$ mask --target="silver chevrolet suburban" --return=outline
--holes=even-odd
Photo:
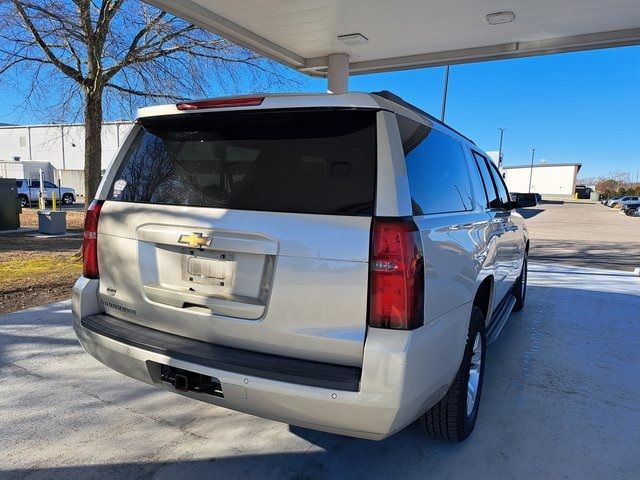
[[[527,275],[528,232],[512,201],[499,170],[471,140],[389,92],[235,97],[144,108],[103,179],[96,199],[87,210],[83,250],[84,272],[73,288],[74,327],[84,348],[105,365],[141,381],[206,402],[300,426],[368,439],[383,439],[417,420],[429,435],[459,442],[472,432],[478,415],[487,346],[496,338],[511,312],[524,307]]]

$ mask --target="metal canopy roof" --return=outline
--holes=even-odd
[[[640,44],[640,0],[341,0],[144,0],[152,4],[255,51],[309,74],[325,75],[330,53],[349,53],[351,74],[492,60],[627,45]],[[513,22],[491,25],[486,15],[505,11],[515,13]],[[338,36],[360,33],[368,42],[350,47],[339,40]]]
[[[503,165],[502,168],[506,170],[511,169],[525,169],[547,167],[562,167],[569,166],[578,167],[578,172],[581,168],[583,163],[540,163],[536,164],[530,165],[525,164],[521,165],[515,165],[509,166]]]

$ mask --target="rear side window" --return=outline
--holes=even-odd
[[[372,110],[317,110],[308,111],[278,111],[226,112],[167,117],[143,120],[141,129],[120,166],[110,193],[110,200],[173,205],[186,205],[248,210],[345,215],[373,215],[376,162],[376,113]]]
[[[501,203],[500,208],[508,208],[510,201],[510,197],[507,189],[503,179],[496,166],[491,161],[490,163],[491,173],[493,177],[497,190],[500,202]]]
[[[501,205],[495,185],[487,163],[488,161],[485,157],[473,151],[473,154],[477,167],[480,172],[486,194],[488,208],[500,208]]]
[[[397,116],[404,149],[407,173],[412,201],[414,215],[455,212],[472,210],[472,199],[470,183],[466,160],[461,143],[446,134],[404,117]]]
[[[22,188],[22,185],[23,181],[21,180],[17,180],[16,183],[17,188]]]

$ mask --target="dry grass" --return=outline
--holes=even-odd
[[[71,286],[81,274],[82,266],[80,251],[82,240],[81,235],[54,237],[38,237],[31,234],[0,234],[0,314],[16,311],[70,298]],[[84,211],[67,211],[67,225],[69,232],[81,233],[84,221]],[[23,209],[21,216],[21,227],[38,228],[37,209]]]
[[[76,280],[82,271],[82,265],[81,258],[75,253],[54,253],[54,254],[31,256],[24,258],[5,260],[0,263],[0,292],[11,291],[25,287],[26,285],[35,286],[41,285],[45,288],[51,284],[70,279]]]

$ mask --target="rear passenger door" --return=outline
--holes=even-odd
[[[51,182],[47,181],[44,182],[46,197],[47,201],[52,201],[53,195],[55,191],[55,195],[59,198],[57,198],[58,203],[60,202],[59,193],[59,191],[56,185]]]
[[[30,199],[32,202],[36,202],[39,200],[40,182],[39,180],[31,180],[30,183],[29,191]]]
[[[475,294],[477,258],[484,234],[489,222],[485,213],[474,207],[474,198],[470,178],[470,167],[461,142],[443,131],[398,115],[398,123],[403,144],[407,174],[412,203],[414,220],[420,231],[424,253],[425,277],[425,324],[435,321],[472,300]]]

